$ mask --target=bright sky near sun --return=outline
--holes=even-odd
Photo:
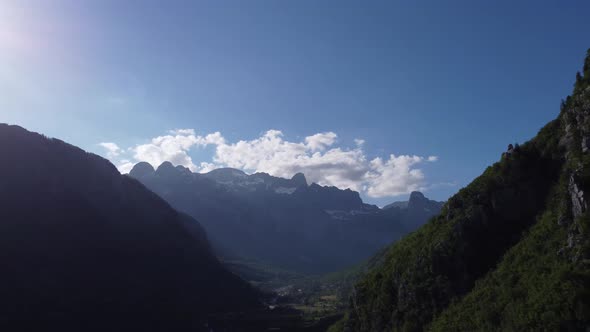
[[[560,100],[568,94],[590,43],[590,1],[159,1],[96,1],[12,0],[0,2],[0,121],[18,125],[68,142],[107,157],[123,172],[142,159],[155,165],[167,159],[200,173],[222,165],[287,177],[303,171],[310,181],[358,190],[366,201],[381,205],[405,198],[411,190],[422,190],[428,196],[442,201],[472,180],[498,158],[508,143],[526,141],[558,113]]]

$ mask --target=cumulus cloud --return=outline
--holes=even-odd
[[[129,173],[133,167],[134,165],[134,163],[127,159],[123,159],[119,161],[118,167],[119,171],[123,174]]]
[[[107,158],[111,159],[116,157],[119,156],[122,151],[122,150],[117,144],[110,142],[103,142],[98,144],[98,145],[102,147],[106,150],[106,154]]]
[[[222,136],[220,132],[214,132],[216,133],[209,134],[204,137],[198,136],[197,137],[197,144],[205,146],[208,145],[221,145],[225,144],[225,140],[223,136]]]
[[[165,161],[168,161],[175,165],[182,165],[196,172],[197,168],[193,163],[192,159],[188,154],[189,149],[193,146],[199,143],[199,139],[192,133],[179,131],[170,135],[160,136],[152,139],[150,143],[139,145],[132,149],[134,153],[133,158],[138,161],[144,161],[149,163],[156,167]]]
[[[416,190],[422,190],[424,183],[424,175],[422,170],[412,167],[417,164],[424,162],[425,158],[413,155],[414,156],[406,155],[396,156],[392,154],[387,161],[379,157],[370,161],[370,170],[367,175],[367,194],[372,197],[382,197],[399,195]],[[432,162],[436,159],[432,156],[425,159]]]
[[[338,135],[333,132],[316,133],[296,142],[285,140],[282,132],[278,130],[269,130],[255,139],[238,141],[233,143],[228,142],[219,131],[202,136],[191,129],[177,129],[169,131],[167,135],[156,137],[146,144],[138,145],[129,149],[135,162],[145,161],[156,167],[165,161],[184,166],[196,172],[207,172],[220,167],[233,167],[249,172],[265,172],[275,176],[290,178],[297,172],[304,172],[309,182],[361,191],[372,197],[384,197],[406,194],[414,190],[424,190],[427,186],[424,174],[419,164],[438,161],[436,156],[392,155],[385,159],[380,157],[368,159],[363,149],[365,141],[361,139],[355,139],[355,147],[349,148],[336,146]],[[190,149],[213,145],[214,149],[212,160],[195,164],[189,154]],[[118,163],[121,173],[129,172],[133,163],[128,160],[120,160]],[[117,148],[118,155],[110,155],[111,159],[120,155],[122,150]]]
[[[319,133],[305,138],[305,141],[308,148],[313,151],[322,151],[335,143],[337,136],[334,132],[326,132],[324,133]]]

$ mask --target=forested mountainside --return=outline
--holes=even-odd
[[[380,265],[372,270],[354,287],[349,310],[344,319],[332,327],[330,331],[481,331],[586,330],[590,325],[590,221],[587,192],[590,188],[590,49],[582,73],[577,75],[573,94],[563,101],[558,118],[547,124],[533,139],[509,152],[445,204],[441,213],[417,231],[391,246]]]
[[[0,329],[8,331],[22,330],[89,331],[191,331],[203,329],[207,314],[252,310],[260,307],[257,292],[245,282],[223,268],[211,252],[205,232],[193,218],[177,212],[167,203],[134,179],[120,175],[116,168],[106,160],[56,139],[50,139],[15,126],[0,124],[0,249],[2,272],[0,276]]]
[[[305,273],[317,273],[335,271],[363,261],[388,244],[420,226],[430,217],[438,213],[443,203],[427,199],[419,192],[412,193],[409,201],[383,209],[362,202],[358,192],[313,184],[308,185],[304,175],[298,172],[292,179],[279,178],[263,173],[247,174],[239,170],[230,168],[218,169],[205,174],[194,173],[184,167],[165,162],[156,169],[146,163],[138,163],[129,174],[165,199],[177,209],[194,217],[202,223],[215,247],[221,255],[240,255],[277,266]]]

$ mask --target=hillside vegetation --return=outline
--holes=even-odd
[[[590,74],[590,49],[582,73],[577,75],[573,94],[562,102],[561,111],[557,119],[547,124],[534,138],[486,169],[484,173],[450,199],[439,215],[431,219],[426,225],[389,248],[381,265],[372,270],[354,287],[347,317],[332,327],[331,331],[419,331],[423,330],[446,331],[502,330],[509,331],[532,330],[581,330],[590,325],[590,260],[589,221],[586,192],[590,187]]]

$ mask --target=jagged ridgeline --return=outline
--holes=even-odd
[[[264,173],[247,174],[240,170],[228,168],[217,169],[205,174],[195,173],[181,166],[174,167],[170,162],[165,162],[155,169],[148,163],[137,163],[129,174],[166,200],[175,208],[190,215],[202,223],[217,254],[228,260],[243,261],[245,256],[270,265],[302,273],[323,273],[337,271],[359,263],[400,237],[414,230],[440,211],[442,203],[430,200],[418,192],[412,193],[408,201],[395,203],[381,209],[374,205],[364,203],[358,192],[349,189],[343,190],[335,187],[321,186],[315,183],[308,184],[304,175],[299,173],[289,179],[277,177]]]
[[[590,325],[590,224],[587,209],[590,178],[590,49],[582,73],[577,75],[573,95],[563,101],[559,116],[540,130],[537,136],[491,166],[480,176],[450,199],[439,214],[418,230],[390,247],[382,264],[369,272],[354,288],[349,311],[343,320],[332,327],[332,331],[470,331],[493,330],[519,331],[528,330],[583,330]]]

